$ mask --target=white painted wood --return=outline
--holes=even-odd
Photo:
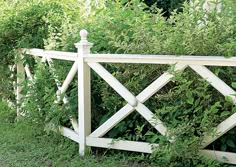
[[[61,99],[60,100],[61,90],[61,83],[58,79],[58,77],[55,72],[56,71],[53,66],[54,66],[53,64],[53,60],[49,57],[45,57],[47,62],[48,62],[50,68],[50,72],[51,72],[53,76],[58,89],[58,91],[56,93],[58,101],[57,101],[58,103]],[[67,97],[65,95],[62,100],[65,105],[68,101]]]
[[[196,72],[209,83],[222,94],[222,95],[231,97],[234,102],[235,104],[236,102],[236,97],[234,96],[236,93],[236,92],[223,81],[219,78],[213,73],[204,66],[196,65],[188,65]]]
[[[33,79],[33,77],[30,71],[29,66],[27,63],[26,66],[24,68],[25,72],[27,77],[31,80]]]
[[[70,121],[74,130],[78,133],[79,133],[79,129],[78,122],[75,118],[70,117]]]
[[[92,62],[90,63],[99,62],[121,63],[132,63],[153,64],[178,64],[176,63],[185,64],[205,65],[210,66],[236,66],[236,57],[226,58],[222,56],[192,56],[182,55],[178,56],[172,55],[147,55],[127,54],[88,54],[84,56],[86,62]],[[44,56],[49,57],[55,59],[67,60],[72,61],[76,61],[77,57],[76,59],[77,54],[72,52],[49,51],[48,51],[40,49],[23,49],[22,51],[28,54],[36,56],[40,56],[42,57]]]
[[[79,130],[80,136],[79,141],[80,145],[79,152],[81,156],[84,156],[86,147],[86,138],[91,132],[91,97],[90,68],[84,61],[84,57],[85,55],[90,53],[90,49],[93,45],[87,41],[87,34],[88,34],[86,30],[81,30],[80,34],[81,38],[80,42],[75,44],[75,45],[78,50],[78,101],[78,114]]]
[[[223,162],[223,163],[236,164],[236,153],[227,152],[219,151],[211,150],[207,150],[203,149],[205,150],[200,150],[200,153],[203,155],[208,157],[209,158],[217,160]]]
[[[78,94],[79,98],[78,100],[79,104],[78,111],[79,115],[78,122],[74,119],[71,119],[72,125],[75,131],[65,127],[61,127],[60,130],[64,136],[68,137],[80,144],[80,155],[84,155],[86,146],[91,146],[135,151],[140,152],[151,153],[151,147],[148,143],[127,141],[114,141],[114,139],[98,138],[102,136],[136,109],[143,117],[163,135],[166,135],[166,128],[161,121],[161,120],[153,118],[153,114],[143,103],[170,81],[173,76],[167,72],[165,73],[146,88],[136,97],[129,92],[124,86],[97,62],[114,63],[127,63],[150,64],[177,64],[175,69],[183,70],[188,65],[201,76],[207,80],[208,82],[225,96],[230,96],[236,104],[236,98],[232,95],[236,92],[227,85],[203,65],[214,66],[232,66],[236,67],[236,57],[226,58],[219,56],[182,56],[160,55],[135,55],[124,54],[120,55],[116,54],[90,54],[90,49],[92,44],[87,41],[87,32],[83,29],[80,34],[82,40],[74,45],[78,48],[78,53],[51,51],[47,51],[39,49],[24,49],[24,52],[37,56],[41,56],[50,62],[54,59],[66,60],[75,62],[62,86],[58,85],[60,92],[58,93],[65,93],[78,68],[78,85],[79,89]],[[128,103],[96,130],[91,134],[91,108],[90,73],[90,69],[89,65],[93,69],[127,101]],[[236,112],[217,126],[216,130],[217,136],[213,137],[209,135],[203,140],[202,149],[217,139],[231,129],[236,126]],[[201,150],[201,153],[207,154],[211,156],[217,156],[218,160],[225,156],[230,160],[226,163],[232,163],[236,164],[235,159],[236,154],[209,150]],[[29,68],[25,67],[27,77],[31,76]],[[18,71],[22,71],[20,65]],[[17,90],[17,94],[21,91]],[[80,135],[76,133],[80,131]]]
[[[111,149],[115,149],[131,151],[147,153],[152,153],[152,147],[158,147],[158,145],[156,144],[152,144],[144,142],[127,141],[125,140],[118,140],[107,138],[101,138],[87,137],[86,139],[87,145],[95,147],[101,147]]]
[[[23,83],[25,79],[25,75],[24,66],[22,62],[18,62],[17,65],[17,82],[16,95],[17,107],[17,118],[19,118],[21,116],[19,104],[20,104],[20,100],[24,97],[23,96],[20,92],[21,92],[23,87],[22,84]]]
[[[232,95],[235,94],[236,94],[236,92],[224,82],[220,79],[213,73],[204,66],[194,65],[190,65],[191,68],[196,72],[203,78],[208,82],[222,94],[225,96],[227,96],[231,97],[234,102],[235,104],[236,102],[236,97]],[[231,129],[236,126],[236,116],[234,113],[232,116],[227,119],[217,126],[216,131],[216,136],[208,135],[205,137],[202,143],[202,148],[206,147],[208,145],[216,140]]]
[[[41,57],[46,57],[54,59],[66,60],[71,61],[75,61],[77,58],[77,53],[69,52],[53,51],[49,51],[41,49],[36,49],[36,48],[34,49],[22,49],[22,52],[27,54]]]
[[[55,73],[55,69],[53,67],[53,60],[51,58],[47,57],[45,57],[45,60],[48,61],[50,68],[50,70],[54,77],[56,85],[57,85],[58,91],[56,92],[57,96],[57,99],[59,99],[55,102],[59,102],[60,100],[60,95],[66,91],[70,83],[73,79],[78,69],[78,63],[76,62],[74,63],[65,80],[62,87],[61,88],[61,84],[59,80],[57,79],[58,77]],[[78,122],[74,118],[70,118],[70,121],[74,130],[77,132],[79,132],[78,126]],[[65,95],[62,100],[65,105],[68,101],[67,97]]]
[[[143,104],[142,103],[138,103],[138,104],[135,108],[152,126],[163,135],[166,135],[166,130],[167,130],[165,126],[163,125],[162,121],[155,117],[155,120],[153,116],[154,116],[152,112]]]
[[[46,57],[46,61],[48,62],[50,68],[50,72],[51,72],[53,76],[58,89],[59,91],[61,88],[61,84],[59,80],[58,81],[58,77],[55,72],[56,71],[53,66],[54,66],[53,63],[53,61],[50,57]]]
[[[216,136],[214,136],[210,134],[204,137],[203,142],[202,140],[201,148],[204,148],[219,138],[230,130],[236,126],[236,113],[235,113],[229,117],[218,125],[216,129],[216,133],[215,131]]]
[[[236,57],[226,58],[222,56],[191,56],[183,55],[179,56],[169,55],[147,55],[127,54],[88,54],[84,56],[86,62],[101,62],[122,63],[133,63],[154,64],[177,64],[175,63],[186,64],[206,65],[213,66],[236,66]],[[55,59],[60,59],[65,60],[74,61],[78,58],[76,58],[77,54],[72,52],[47,51],[46,50],[38,49],[23,49],[22,51],[28,54],[36,56],[40,56],[42,57],[44,56],[49,57]]]
[[[104,135],[121,121],[134,111],[134,108],[128,104],[127,104],[122,108],[104,123],[92,133],[91,132],[90,136],[95,137],[100,137]],[[142,91],[136,98],[142,103],[143,103],[148,99],[154,94],[157,92],[170,81],[173,76],[174,75],[167,73],[169,72],[166,72],[163,74],[157,79]],[[175,71],[182,70],[184,70],[187,66],[188,65],[178,64],[175,67]]]
[[[114,127],[121,121],[125,118],[135,110],[133,107],[128,104],[127,104],[123,107],[111,117],[98,128],[92,133],[88,136],[93,137],[102,137],[104,135],[110,130]]]
[[[137,105],[137,101],[136,97],[125,88],[118,80],[114,77],[102,66],[98,63],[88,63],[89,66],[98,74],[121,96],[133,107]]]
[[[69,86],[69,85],[74,78],[75,75],[78,69],[78,64],[79,63],[75,62],[69,72],[64,82],[63,81],[63,85],[62,85],[60,90],[61,92],[60,91],[61,94],[65,93]]]
[[[49,57],[45,57],[45,59],[48,63],[50,68],[50,72],[51,72],[53,76],[58,89],[57,93],[56,91],[57,98],[57,102],[59,102],[61,99],[60,100],[61,96],[60,98],[61,92],[61,83],[58,79],[58,77],[55,72],[56,71],[53,66],[53,60]],[[64,96],[62,100],[65,105],[68,101],[66,96]]]
[[[142,91],[136,98],[137,98],[139,102],[143,103],[157,92],[162,88],[168,83],[169,83],[174,76],[168,72],[166,72],[163,74],[157,79]],[[176,64],[175,67],[174,71],[176,72],[177,71],[183,70],[188,66],[184,64]]]
[[[63,126],[59,126],[59,130],[62,135],[78,143],[79,143],[79,134],[72,130],[68,128]]]
[[[67,90],[68,86],[70,83],[73,79],[78,69],[78,64],[75,62],[72,67],[67,76],[63,84],[62,88],[60,88],[60,84],[61,85],[54,71],[56,70],[53,67],[53,61],[50,57],[46,57],[44,54],[42,62],[48,61],[49,63],[50,69],[51,67],[51,72],[53,73],[55,80],[55,81],[57,84],[58,89],[62,89],[61,90],[60,94],[65,92]],[[76,119],[72,118],[70,118],[71,123],[73,128],[77,133],[79,132],[78,127],[78,123]],[[68,134],[71,139],[75,141],[74,136],[73,138],[73,134],[69,128],[63,127],[62,130],[64,130],[65,133],[63,134],[64,136]],[[29,68],[28,64],[24,67],[27,77],[28,77],[32,80],[33,78]],[[67,97],[63,98],[63,102],[66,103],[67,103]],[[70,137],[70,134],[72,134],[72,137]],[[66,85],[67,83],[68,85]],[[66,137],[68,137],[67,135]],[[79,139],[75,139],[77,140]],[[77,142],[79,141],[76,141]]]
[[[85,56],[85,61],[89,63],[99,62],[116,63],[128,63],[149,64],[178,64],[176,63],[183,64],[206,65],[211,66],[236,66],[236,57],[226,58],[222,56],[189,56],[181,55],[183,56],[165,55],[147,55],[127,54],[90,54]]]

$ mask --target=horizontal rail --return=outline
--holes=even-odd
[[[88,62],[97,62],[118,63],[133,63],[154,64],[173,64],[180,63],[178,64],[198,65],[219,66],[236,66],[236,57],[226,58],[222,56],[187,56],[183,55],[179,56],[169,55],[147,55],[127,54],[88,54],[90,55],[85,55],[85,61]]]
[[[224,163],[235,164],[236,164],[236,154],[231,152],[226,152],[214,150],[208,150],[202,149],[204,150],[200,150],[200,152],[201,154],[213,159]]]
[[[116,149],[130,151],[140,152],[147,153],[152,153],[152,147],[158,147],[158,144],[152,144],[144,142],[129,141],[125,140],[118,140],[107,138],[103,138],[87,137],[86,139],[86,143],[88,146],[99,147],[105,148]]]
[[[178,63],[181,64],[196,65],[217,66],[236,66],[236,57],[226,58],[222,56],[196,56],[182,55],[178,56],[170,55],[149,55],[127,54],[87,54],[89,55],[84,55],[85,61],[91,63],[95,62],[116,63],[130,63],[151,64],[174,64]],[[22,52],[30,55],[39,56],[43,57],[46,56],[53,59],[57,59],[73,61],[77,60],[77,53],[72,52],[50,51],[45,50],[41,49],[22,49]]]
[[[43,57],[47,56],[46,57],[53,59],[67,60],[72,61],[76,61],[77,59],[77,53],[69,52],[53,51],[49,51],[41,49],[22,49],[21,52],[27,54],[35,56]]]

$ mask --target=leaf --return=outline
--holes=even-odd
[[[190,91],[189,90],[186,94],[187,97],[190,98],[192,97],[192,92]]]
[[[236,82],[232,82],[232,84],[231,84],[233,88],[235,88],[236,90]]]
[[[229,111],[225,111],[221,113],[221,117],[228,116],[229,115]]]
[[[187,103],[192,105],[194,100],[194,98],[188,98],[187,101]]]
[[[235,107],[232,109],[233,113],[236,113],[236,107]]]
[[[158,135],[153,135],[155,136],[151,136],[153,137],[148,140],[152,143],[156,142],[159,137]]]
[[[227,147],[227,145],[226,144],[222,144],[220,148],[221,151],[226,151]]]
[[[225,99],[227,102],[233,103],[233,100],[230,96],[226,96]]]
[[[226,144],[230,147],[235,148],[236,146],[233,140],[230,139],[226,141]]]
[[[224,145],[226,141],[226,137],[222,137],[221,139],[220,137],[220,140]]]

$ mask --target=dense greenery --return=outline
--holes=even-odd
[[[181,11],[181,8],[184,1],[185,3],[185,0],[173,0],[175,1],[171,0],[145,0],[145,3],[149,6],[155,6],[163,10],[164,14],[164,16],[165,16],[169,17],[171,14],[171,13],[174,9],[178,9],[178,11]]]
[[[164,18],[161,10],[151,7],[152,12],[147,11],[147,6],[136,0],[127,3],[110,1],[102,5],[93,7],[93,11],[87,15],[83,15],[83,4],[78,4],[76,0],[71,0],[66,2],[58,1],[26,1],[10,4],[5,3],[1,4],[5,10],[1,13],[0,27],[1,53],[2,63],[6,66],[13,62],[16,49],[24,47],[36,47],[55,50],[75,51],[74,43],[79,41],[79,32],[83,27],[89,31],[89,41],[94,43],[92,53],[124,53],[157,54],[223,56],[227,57],[236,56],[236,17],[232,5],[228,5],[229,1],[225,2],[222,13],[211,12],[206,19],[204,10],[196,10],[185,2],[182,14],[174,11],[169,19]],[[165,124],[168,128],[169,136],[175,136],[176,142],[170,144],[136,113],[134,113],[115,127],[105,136],[112,137],[119,137],[126,139],[159,143],[161,148],[157,150],[152,156],[158,166],[180,166],[184,164],[188,166],[205,165],[217,166],[218,162],[211,162],[198,155],[198,146],[204,134],[211,131],[219,123],[236,111],[236,106],[231,103],[229,99],[222,96],[189,68],[183,72],[173,72],[173,67],[168,66],[119,64],[106,65],[105,67],[121,82],[136,95],[165,71],[167,70],[176,76],[171,82],[145,103]],[[77,80],[72,83],[67,94],[69,101],[66,105],[54,103],[56,89],[53,82],[55,78],[50,71],[47,64],[42,63],[38,60],[33,60],[25,56],[24,63],[30,63],[34,76],[38,79],[32,83],[25,82],[26,87],[22,93],[30,92],[24,100],[24,110],[29,111],[29,116],[33,121],[55,126],[59,124],[70,126],[69,116],[76,117],[75,112],[77,108]],[[93,129],[106,120],[126,103],[119,97],[100,77],[92,72],[92,95]],[[235,89],[236,75],[236,70],[230,67],[218,68],[210,67],[212,71]],[[235,151],[236,147],[234,141],[235,130],[233,128],[229,135],[224,136],[211,147],[220,150]],[[55,72],[59,81],[63,81],[72,64],[60,61],[55,61],[54,65],[57,70]],[[6,89],[2,84],[1,96]],[[3,79],[10,74],[1,73]]]
[[[126,167],[130,166],[137,167],[145,167],[156,166],[151,164],[144,159],[144,156],[141,156],[133,154],[127,154],[116,152],[111,151],[105,152],[102,154],[96,154],[96,150],[90,155],[83,157],[83,158],[79,156],[78,147],[77,143],[73,142],[69,139],[65,138],[58,134],[52,133],[49,135],[45,133],[43,124],[40,125],[28,122],[27,120],[23,120],[19,122],[15,122],[15,118],[16,114],[14,110],[10,109],[4,102],[0,102],[0,123],[1,121],[0,132],[1,137],[0,140],[0,167],[36,167],[43,166],[47,167],[51,166],[62,167],[107,167]]]

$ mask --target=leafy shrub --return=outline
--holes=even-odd
[[[234,13],[228,6],[224,7],[222,12],[218,14],[214,12],[209,14],[206,21],[205,12],[201,10],[194,10],[185,2],[182,13],[173,12],[171,17],[166,20],[159,9],[153,9],[152,14],[146,10],[147,6],[135,0],[124,5],[120,2],[109,1],[102,9],[96,9],[92,15],[78,17],[79,8],[73,8],[73,14],[68,10],[64,10],[56,16],[52,15],[52,22],[46,22],[47,27],[46,36],[40,36],[40,43],[34,47],[43,47],[47,49],[70,51],[75,51],[74,43],[79,42],[79,29],[84,28],[90,32],[89,41],[94,43],[93,52],[98,53],[122,53],[190,55],[223,56],[227,57],[236,56],[236,45],[235,41],[236,29]],[[235,112],[235,107],[203,80],[189,69],[182,73],[173,73],[175,76],[171,82],[145,103],[166,125],[170,136],[175,136],[176,141],[170,144],[141,118],[138,114],[134,113],[127,119],[123,121],[106,135],[110,137],[121,137],[128,139],[158,143],[162,149],[157,150],[153,157],[158,159],[156,163],[175,166],[180,166],[186,164],[192,165],[208,163],[212,165],[216,164],[204,159],[198,155],[198,147],[203,135],[211,130],[216,125]],[[34,75],[39,78],[31,85],[30,90],[36,90],[24,99],[26,111],[35,111],[28,113],[38,115],[33,119],[55,125],[62,124],[69,126],[68,116],[77,117],[72,113],[77,109],[76,98],[76,79],[72,84],[67,93],[72,96],[68,105],[54,104],[55,96],[49,97],[49,95],[53,95],[56,89],[53,85],[54,78],[50,71],[46,68],[47,64],[35,64]],[[105,67],[132,92],[136,95],[145,87],[167,70],[171,71],[172,67],[167,66],[118,64],[104,64]],[[96,74],[92,72],[92,97],[93,129],[105,121],[126,103]],[[221,68],[211,67],[212,71],[230,85],[234,85],[236,81],[235,69],[228,67]],[[71,65],[69,62],[55,62],[57,79],[62,82]],[[219,145],[233,138],[228,137],[217,142],[215,148],[223,150]],[[16,46],[23,47],[33,47],[29,44]],[[225,150],[234,150],[228,146]],[[70,3],[61,3],[57,3],[66,5]]]
[[[9,66],[14,64],[15,54],[16,50],[20,48],[44,48],[44,43],[43,39],[47,39],[50,27],[60,27],[67,17],[71,17],[73,19],[69,11],[67,15],[64,12],[69,10],[71,6],[69,5],[74,1],[72,0],[66,4],[61,1],[36,1],[22,0],[24,1],[9,2],[5,2],[0,4],[1,9],[5,9],[0,13],[0,50],[1,54],[0,56],[2,65],[0,68],[3,72],[0,74],[0,78],[4,78],[3,82],[0,82],[0,98],[13,98],[13,94],[8,92],[10,89],[13,93],[12,81],[15,80],[15,77],[9,77],[12,72],[8,70]],[[9,87],[6,90],[6,84]],[[73,14],[77,16],[77,13]],[[76,6],[73,7],[76,8]]]
[[[9,108],[7,103],[2,101],[0,101],[0,120],[2,124],[8,123],[12,123],[14,122],[16,117],[16,113],[13,109]]]
[[[227,7],[219,14],[213,12],[208,15],[208,21],[204,19],[205,12],[200,10],[192,10],[186,3],[182,13],[173,12],[172,16],[167,21],[162,15],[161,11],[157,9],[154,14],[145,12],[146,5],[141,5],[137,1],[133,1],[125,6],[121,3],[108,2],[103,10],[99,10],[95,15],[88,17],[88,21],[84,27],[90,31],[89,40],[94,43],[93,52],[105,53],[109,52],[114,53],[170,54],[181,55],[209,55],[230,57],[235,55],[235,17],[230,17],[229,11]],[[166,146],[166,149],[158,149],[154,157],[160,158],[161,155],[165,155],[160,162],[168,166],[169,158],[173,158],[172,165],[178,162],[183,165],[187,163],[190,165],[211,163],[209,160],[205,160],[198,155],[198,147],[203,135],[208,132],[219,123],[230,115],[235,112],[235,106],[225,101],[224,97],[214,90],[211,86],[201,79],[188,68],[184,74],[177,74],[172,83],[168,84],[160,93],[149,100],[146,103],[167,126],[171,135],[175,136],[176,140],[175,145],[169,144],[157,134],[155,130],[145,123],[138,114],[133,114],[118,125],[106,135],[112,137],[122,136],[126,139],[141,140],[152,142],[160,142],[161,148]],[[168,68],[166,66],[138,65],[122,65],[105,65],[105,67],[132,92],[136,94]],[[92,73],[93,107],[93,114],[96,115],[93,120],[94,128],[103,122],[126,103],[105,83],[96,75]],[[235,69],[230,67],[224,68],[209,68],[230,85],[235,82]],[[78,41],[78,37],[73,38],[70,34],[66,45],[72,47]],[[65,42],[59,42],[55,49],[67,50],[64,46]],[[74,34],[78,34],[78,30],[74,30]],[[174,150],[180,150],[176,155]],[[68,35],[61,30],[61,34]],[[194,157],[197,159],[188,160]],[[217,164],[212,163],[212,167]]]
[[[186,0],[174,0],[176,1],[168,0],[145,0],[145,3],[149,6],[156,5],[156,7],[162,9],[164,13],[164,17],[165,16],[169,17],[170,16],[172,11],[176,9],[180,11],[183,3]]]

